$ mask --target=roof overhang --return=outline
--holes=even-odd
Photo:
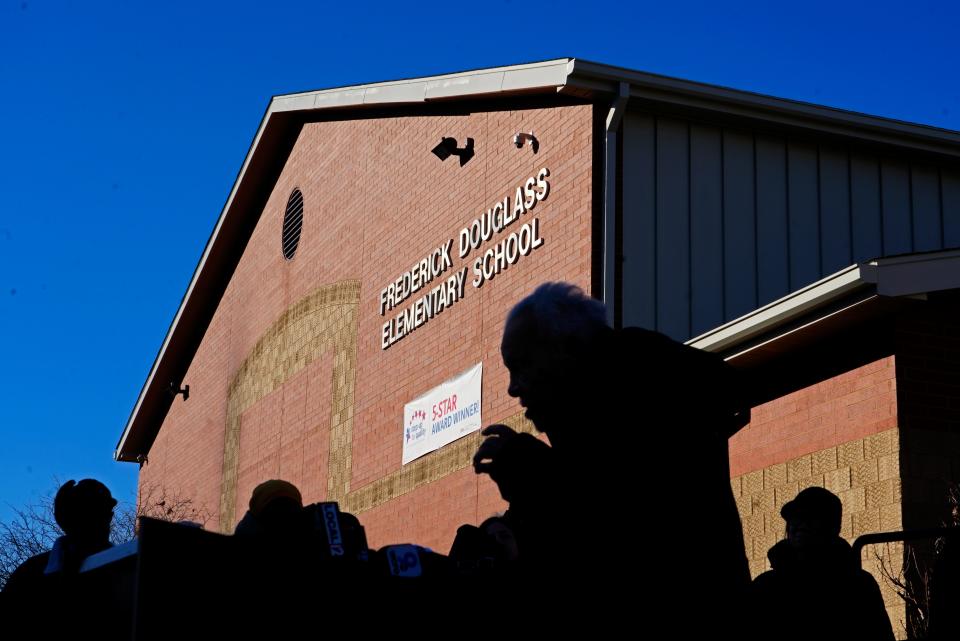
[[[276,96],[271,99],[224,206],[121,435],[114,454],[115,460],[133,462],[142,460],[150,448],[174,398],[170,387],[179,387],[258,219],[263,206],[303,124],[324,112],[418,105],[447,100],[478,99],[537,93],[555,95],[562,90],[573,67],[573,59],[558,59],[549,61],[414,79],[384,82]]]
[[[890,303],[898,299],[922,299],[932,292],[960,289],[960,250],[949,250],[887,257],[852,265],[758,309],[687,341],[688,345],[719,354],[731,362],[748,361],[762,351],[770,351],[776,343],[795,338],[800,334],[813,331],[822,324],[841,322],[844,317],[853,318],[891,309]]]

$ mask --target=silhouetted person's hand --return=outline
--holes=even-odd
[[[502,497],[512,504],[516,501],[531,501],[542,504],[544,498],[542,494],[544,487],[550,488],[548,492],[555,492],[557,480],[555,476],[553,450],[545,443],[528,433],[518,433],[506,425],[496,424],[483,429],[482,434],[487,437],[478,449],[473,460],[475,472],[479,474],[487,473],[497,485]]]
[[[517,436],[517,432],[507,426],[500,424],[496,424],[485,427],[481,434],[487,437],[479,447],[473,459],[474,468],[476,473],[485,473],[490,474],[494,481],[497,481],[496,474],[498,457],[503,451],[504,445]]]

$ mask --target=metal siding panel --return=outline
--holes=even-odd
[[[682,340],[689,338],[690,328],[689,280],[690,276],[689,237],[689,224],[688,129],[686,123],[672,120],[657,119],[657,167],[656,182],[657,204],[657,329],[675,339]]]
[[[719,128],[693,125],[690,130],[690,171],[691,297],[691,327],[693,335],[697,335],[722,324],[724,320],[723,279],[723,266],[722,153],[721,132]]]
[[[819,155],[819,172],[821,266],[821,275],[830,274],[851,264],[850,203],[848,158],[846,153],[837,149],[821,148]]]
[[[754,158],[753,139],[751,135],[725,131],[723,136],[724,222],[724,256],[725,316],[727,320],[738,317],[756,308],[757,277],[756,242],[756,226],[754,200]]]
[[[884,255],[892,255],[912,252],[912,226],[909,175],[907,166],[902,163],[890,161],[883,161],[881,165],[881,184]]]
[[[756,140],[756,161],[757,251],[758,307],[789,293],[789,256],[787,204],[786,155],[785,143],[781,140],[759,136]]]
[[[853,261],[858,263],[882,256],[883,248],[880,192],[879,161],[875,158],[858,154],[851,155],[850,173]]]
[[[656,259],[655,142],[655,123],[652,117],[627,113],[623,123],[622,182],[623,234],[622,297],[624,326],[638,326],[652,329],[656,328]]]
[[[788,204],[790,263],[790,290],[795,290],[820,279],[818,190],[817,177],[817,155],[816,148],[809,145],[797,143],[788,143],[788,187],[789,199]]]
[[[944,238],[944,246],[948,248],[955,248],[960,247],[960,170],[945,169],[941,173],[941,179]]]
[[[930,251],[942,248],[942,234],[940,210],[940,191],[938,174],[935,168],[921,166],[911,168],[911,184],[914,251]]]

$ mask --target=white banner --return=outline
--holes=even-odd
[[[404,433],[402,463],[406,464],[463,436],[481,428],[481,397],[482,363],[478,363],[465,372],[433,389],[404,406]]]

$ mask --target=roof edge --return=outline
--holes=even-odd
[[[244,222],[233,215],[241,189],[264,171],[262,159],[288,135],[287,125],[301,123],[312,113],[326,109],[409,105],[475,96],[482,97],[540,92],[581,92],[594,97],[616,92],[620,82],[629,82],[632,96],[715,110],[850,135],[857,131],[864,138],[960,157],[960,133],[725,88],[595,63],[575,58],[559,58],[546,61],[275,96],[270,100],[212,232],[115,448],[115,461],[138,461],[157,434],[139,436],[140,443],[130,444],[139,429],[158,431],[157,416],[144,417],[142,411],[148,399],[149,412],[164,413],[162,399],[171,381],[157,379],[174,343],[190,331],[181,327],[184,316],[209,323],[202,304],[196,302],[198,286],[205,282],[211,292],[219,286],[213,276],[204,275],[210,263],[227,264],[229,253],[220,246],[241,236]],[[821,297],[834,295],[830,287],[852,286],[857,277],[844,285],[844,278],[834,274],[832,284],[820,282],[778,301],[692,340],[705,348],[718,349],[717,345],[732,344],[749,325],[754,332],[780,322],[778,315],[801,313]]]
[[[252,140],[234,183],[207,242],[176,312],[170,324],[146,379],[129,416],[114,452],[114,461],[137,462],[139,453],[132,454],[125,451],[127,440],[132,431],[148,392],[154,385],[158,369],[172,341],[173,336],[203,270],[224,224],[227,215],[236,197],[240,185],[252,161],[255,152],[265,132],[272,113],[269,105]]]
[[[142,407],[149,394],[159,394],[155,387],[166,383],[157,381],[157,373],[173,341],[179,325],[235,201],[236,197],[264,137],[278,116],[295,112],[305,112],[329,108],[418,103],[474,95],[484,95],[554,89],[561,90],[574,63],[569,57],[547,61],[395,81],[391,81],[275,96],[269,102],[232,187],[176,312],[125,425],[113,455],[116,461],[136,462],[144,452],[131,451],[129,440],[140,420]]]
[[[572,59],[568,86],[615,93],[617,83],[625,81],[631,84],[631,97],[644,101],[666,103],[710,111],[717,111],[750,119],[809,129],[844,136],[907,147],[954,157],[960,157],[960,132],[942,128],[780,97],[601,64],[579,59]]]
[[[830,304],[839,302],[856,292],[865,292],[886,297],[907,297],[951,289],[960,289],[960,249],[933,252],[908,254],[876,259],[847,267],[801,289],[687,341],[688,345],[711,352],[728,353],[782,326],[797,320],[821,308],[831,309]]]
[[[347,86],[300,93],[275,96],[271,102],[271,110],[275,112],[380,105],[396,105],[418,103],[469,96],[480,96],[536,90],[560,89],[565,86],[569,74],[573,67],[573,59],[561,58],[541,62],[484,69],[425,77]]]

